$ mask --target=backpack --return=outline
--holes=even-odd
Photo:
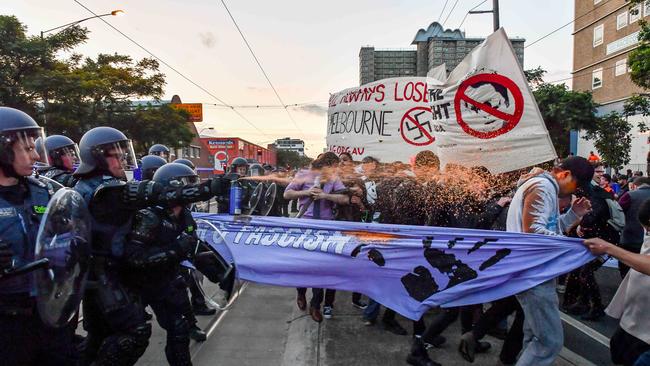
[[[610,215],[610,219],[607,221],[611,228],[612,228],[620,234],[622,232],[625,225],[625,216],[624,212],[622,208],[618,202],[612,199],[605,199],[606,203],[607,203]]]

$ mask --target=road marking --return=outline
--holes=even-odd
[[[202,349],[203,345],[207,343],[211,335],[223,319],[224,317],[232,308],[221,311],[217,314],[213,320],[209,323],[207,333],[206,331],[207,340],[199,343],[196,343],[192,353],[191,358],[193,360],[200,351]],[[234,296],[232,301],[233,305],[237,299],[244,291],[248,285],[248,282],[245,282],[240,289]]]
[[[565,313],[560,312],[560,316],[563,321],[584,333],[585,334],[599,343],[600,343],[609,349],[610,347],[609,341],[610,342],[609,338],[605,336],[600,333],[568,315],[564,314]]]

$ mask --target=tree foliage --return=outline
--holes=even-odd
[[[152,105],[134,106],[133,101],[145,99],[156,101],[162,96],[165,79],[156,60],[147,58],[135,60],[126,55],[112,54],[101,54],[94,58],[86,58],[71,52],[77,46],[88,40],[88,31],[84,28],[73,26],[55,34],[42,38],[27,35],[25,26],[12,16],[0,16],[0,104],[20,109],[32,115],[49,134],[62,134],[78,141],[86,131],[96,126],[107,125],[121,129],[125,134],[136,141],[137,148],[140,152],[153,143],[163,143],[177,148],[191,142],[192,134],[186,123],[187,114],[165,106],[161,107]]]
[[[613,112],[597,119],[597,125],[593,128],[586,130],[586,138],[594,141],[594,145],[600,154],[604,162],[610,166],[616,168],[621,168],[625,165],[630,162],[631,134],[632,125],[618,113]]]
[[[543,119],[548,130],[557,153],[561,156],[566,156],[569,152],[571,130],[587,130],[592,129],[597,125],[596,108],[597,104],[593,101],[591,93],[587,92],[580,92],[568,90],[565,84],[556,85],[544,83],[539,83],[533,92]]]
[[[277,150],[277,166],[289,166],[293,168],[301,168],[309,165],[313,159],[306,156],[299,156],[298,152],[286,150]]]

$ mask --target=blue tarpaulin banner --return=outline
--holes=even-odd
[[[416,320],[431,307],[451,307],[488,302],[513,295],[572,270],[594,259],[579,239],[497,231],[367,223],[274,217],[240,216],[196,213],[199,237],[212,245],[226,257],[233,257],[240,279],[264,284],[293,287],[324,288],[360,292],[407,317]]]

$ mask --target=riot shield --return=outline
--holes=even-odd
[[[55,192],[66,187],[62,185],[62,184],[48,177],[42,176],[44,175],[38,175],[37,179],[47,185]]]
[[[259,205],[260,207],[259,211],[261,216],[267,216],[272,209],[275,202],[276,197],[277,193],[277,187],[276,183],[271,183],[265,191],[262,199]]]
[[[248,201],[248,207],[245,213],[243,214],[247,215],[251,215],[254,212],[258,205],[262,196],[263,184],[259,183],[253,190]]]
[[[88,265],[90,257],[90,244],[91,232],[90,215],[80,194],[70,188],[64,188],[57,191],[50,201],[41,222],[38,233],[35,250],[35,260],[47,259],[49,263],[49,269],[34,272],[37,290],[37,308],[42,321],[46,324],[53,327],[60,327],[68,323],[77,311],[84,292],[88,271]]]
[[[197,286],[210,306],[223,310],[230,308],[239,295],[243,288],[244,283],[238,278],[238,274],[232,253],[226,244],[224,237],[220,230],[214,224],[202,219],[197,220],[199,238],[200,238],[194,258],[193,263],[194,267],[213,283],[217,283],[219,286],[211,286],[203,283],[202,279],[193,276],[197,282]]]

